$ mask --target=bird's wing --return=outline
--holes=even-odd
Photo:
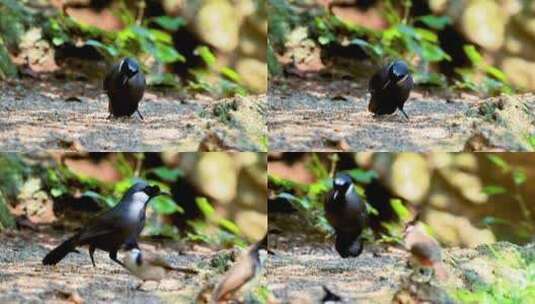
[[[388,67],[383,67],[373,75],[370,79],[368,86],[369,92],[372,93],[376,92],[382,89],[383,89],[384,86],[388,79]]]
[[[121,221],[120,216],[112,209],[107,212],[96,218],[84,229],[79,233],[78,238],[80,242],[104,235],[116,232],[118,225]]]
[[[109,91],[111,88],[112,83],[112,79],[115,77],[118,72],[119,64],[117,63],[113,65],[107,74],[103,82],[103,87],[105,91]]]

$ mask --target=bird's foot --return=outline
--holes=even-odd
[[[406,121],[410,121],[410,118],[409,117],[403,109],[399,109],[400,111],[406,119]]]
[[[136,109],[136,112],[139,116],[141,120],[144,120],[144,118],[138,109],[137,111]]]

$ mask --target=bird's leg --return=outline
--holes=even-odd
[[[96,264],[95,264],[93,255],[95,251],[95,247],[94,246],[90,246],[89,249],[89,253],[92,263],[93,267],[96,268]]]
[[[141,120],[145,120],[144,119],[139,110],[136,110],[137,113],[141,119]]]
[[[398,109],[400,110],[402,114],[403,114],[408,121],[410,121],[409,117],[406,113],[402,108]]]
[[[124,268],[126,268],[124,264],[120,261],[117,258],[117,251],[111,251],[109,254],[110,259],[122,266]]]

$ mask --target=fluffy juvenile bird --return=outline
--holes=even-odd
[[[91,262],[96,268],[93,256],[95,250],[100,249],[109,253],[109,257],[115,262],[124,267],[123,263],[117,259],[117,252],[123,245],[127,248],[138,248],[137,239],[144,226],[146,206],[151,199],[162,194],[167,194],[160,192],[159,186],[151,186],[144,182],[138,182],[128,189],[118,204],[111,209],[97,217],[87,226],[82,228],[79,232],[48,253],[41,262],[45,265],[54,265],[61,261],[65,256],[71,252],[79,252],[75,249],[80,246],[88,245]]]
[[[154,254],[142,253],[140,249],[136,248],[132,248],[126,255],[124,259],[124,267],[128,270],[135,276],[142,280],[143,282],[148,281],[160,281],[168,276],[169,272],[173,271],[194,274],[199,273],[195,269],[175,267],[171,265],[162,257]]]
[[[413,87],[413,80],[408,67],[404,61],[400,60],[396,60],[383,67],[373,75],[369,82],[369,90],[371,97],[368,107],[369,111],[377,115],[393,114],[398,108],[404,116],[409,119],[403,108],[405,103],[408,98]]]
[[[365,203],[359,196],[355,190],[351,177],[343,173],[338,173],[333,180],[333,189],[328,195],[324,205],[326,219],[336,232],[336,241],[335,248],[342,257],[355,257],[361,254],[363,247],[362,240],[360,236],[367,222],[367,211]]]
[[[103,86],[109,98],[109,102],[108,107],[110,115],[115,117],[130,116],[136,111],[142,120],[144,118],[139,111],[138,106],[143,96],[146,84],[144,75],[140,69],[139,65],[134,59],[128,58],[124,58],[120,62],[113,65],[104,80]]]
[[[415,224],[407,227],[404,239],[406,249],[411,253],[410,264],[414,265],[417,271],[422,270],[428,274],[423,276],[423,280],[429,281],[435,273],[440,280],[446,279],[448,275],[446,270],[442,262],[441,248],[437,241],[431,236],[425,232],[421,225]]]
[[[212,303],[220,303],[230,299],[236,291],[237,291],[254,277],[261,266],[259,255],[259,250],[262,249],[267,250],[267,233],[263,239],[249,247],[239,258],[226,274],[216,287],[212,295]]]

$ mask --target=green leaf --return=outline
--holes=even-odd
[[[501,169],[503,173],[506,173],[510,171],[511,169],[509,165],[499,156],[495,154],[488,154],[487,157],[492,163]]]
[[[526,179],[527,179],[526,175],[524,171],[520,169],[515,169],[513,172],[513,178],[515,185],[519,186],[525,183]]]
[[[94,199],[97,203],[102,204],[103,204],[109,207],[113,207],[116,203],[112,198],[108,197],[106,197],[96,192],[88,190],[83,193],[82,192],[82,196],[88,197]]]
[[[176,31],[182,27],[186,25],[186,23],[184,19],[180,17],[160,16],[155,18],[151,19],[151,22],[153,22],[157,24],[163,28],[169,31]]]
[[[117,197],[123,195],[123,193],[127,191],[134,183],[135,181],[131,178],[126,178],[122,180],[116,183],[115,183],[113,191],[114,193]]]
[[[432,85],[442,87],[446,87],[447,85],[447,80],[445,76],[443,74],[431,72],[417,71],[413,73],[414,82],[419,85]]]
[[[65,42],[65,40],[61,37],[55,37],[52,40],[52,44],[53,42],[54,46],[59,46],[64,44]]]
[[[415,28],[415,31],[420,40],[425,40],[431,42],[437,42],[438,40],[438,35],[433,32],[426,29],[419,28]]]
[[[481,54],[479,53],[474,45],[464,45],[463,50],[464,48],[464,51],[470,60],[473,64],[473,65],[478,66],[483,62],[483,58]]]
[[[53,188],[50,190],[50,194],[55,198],[59,197],[65,193],[62,189],[58,188]]]
[[[490,186],[485,186],[482,190],[482,192],[490,196],[500,194],[506,193],[507,191],[505,188],[497,185],[488,185]]]
[[[401,199],[392,199],[391,198],[390,203],[394,211],[403,222],[407,222],[411,220],[412,216],[410,211],[405,207]]]
[[[451,57],[446,53],[437,45],[431,43],[423,42],[421,44],[422,56],[424,60],[431,62],[437,62],[441,61],[445,59],[446,60],[451,61]]]
[[[532,135],[528,137],[528,141],[532,148],[533,149],[535,150],[535,135]]]
[[[156,44],[155,56],[157,60],[163,63],[173,63],[178,61],[183,62],[185,62],[185,58],[172,47],[164,44],[160,43]]]
[[[224,229],[236,235],[238,235],[240,234],[240,230],[238,226],[236,224],[229,220],[225,219],[221,219],[219,222],[219,225]]]
[[[293,205],[296,209],[301,210],[307,210],[311,208],[311,204],[310,203],[307,199],[303,198],[303,199],[297,197],[289,193],[283,192],[278,195],[279,198],[281,198],[285,199]]]
[[[215,213],[215,209],[213,207],[205,197],[197,197],[196,199],[196,203],[199,208],[205,217],[209,218],[210,217]]]
[[[201,58],[208,66],[212,66],[216,62],[216,58],[215,56],[207,46],[200,46],[195,49],[194,54],[201,57]]]
[[[140,26],[136,25],[132,25],[134,26],[131,26],[131,30],[137,35],[141,38],[152,40],[153,37],[151,31],[147,28]]]
[[[487,73],[491,76],[503,82],[505,82],[507,81],[507,77],[505,73],[499,69],[491,66],[489,66],[485,68],[486,73]]]
[[[365,52],[369,55],[375,57],[379,57],[383,55],[384,51],[380,45],[378,45],[372,44],[362,39],[357,38],[350,41],[351,44],[354,44],[359,46],[362,47]]]
[[[436,30],[440,30],[444,29],[447,25],[451,24],[451,19],[447,16],[442,16],[426,15],[418,18],[416,20],[422,22],[429,27],[434,29]]]
[[[151,170],[153,173],[161,179],[168,182],[174,182],[178,180],[179,178],[183,176],[183,172],[178,168],[171,169],[166,167],[158,167]]]
[[[226,67],[223,67],[220,72],[221,72],[222,75],[235,82],[240,82],[240,77],[238,73],[234,70],[230,68]]]
[[[160,42],[168,45],[172,45],[172,37],[169,33],[158,30],[152,29],[150,29],[151,40],[155,41],[156,42]]]
[[[374,179],[378,178],[378,174],[374,171],[370,170],[368,171],[360,169],[352,169],[354,170],[344,171],[348,174],[357,182],[364,184],[368,184]]]
[[[401,33],[397,27],[392,27],[388,29],[384,31],[383,30],[381,41],[381,43],[388,47],[394,39],[399,38],[402,36]]]
[[[94,47],[100,50],[102,50],[106,51],[106,53],[112,57],[117,57],[119,53],[119,51],[112,46],[107,46],[100,42],[95,40],[90,39],[85,42],[86,45],[89,45]]]
[[[184,211],[181,207],[174,202],[173,199],[167,196],[159,196],[151,200],[152,207],[155,209],[158,214],[166,214],[164,215],[172,214],[176,212],[183,213]]]
[[[176,76],[175,74],[164,72],[165,73],[148,74],[147,77],[147,84],[150,86],[164,86],[175,87],[179,86],[179,81]]]
[[[318,38],[318,42],[322,45],[326,45],[330,43],[331,41],[331,39],[329,37],[325,36],[321,36]]]

